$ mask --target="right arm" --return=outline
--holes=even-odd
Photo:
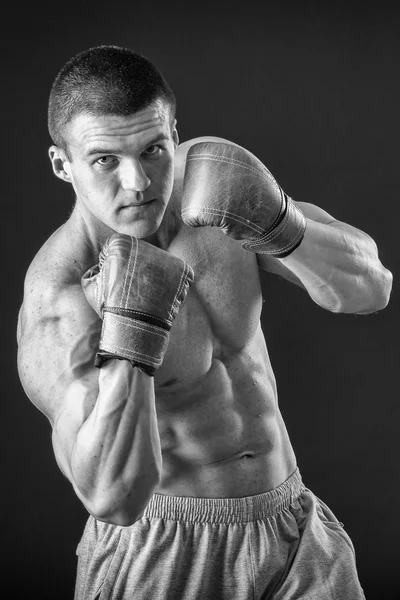
[[[25,298],[19,325],[18,368],[22,384],[29,398],[48,417],[53,429],[52,438],[55,455],[59,467],[72,484],[77,495],[91,514],[100,520],[127,527],[139,519],[160,479],[162,461],[155,404],[154,379],[131,365],[127,360],[107,360],[100,370],[93,365],[100,335],[101,321],[86,300],[80,285],[69,286],[63,290],[42,292],[31,292],[33,282],[27,282]]]
[[[73,485],[76,493],[91,514],[100,520],[123,526],[132,525],[141,515],[160,480],[162,461],[160,441],[158,431],[153,378],[134,367],[127,360],[108,360],[98,371],[98,392],[92,412],[82,421],[82,412],[77,413],[77,399],[86,400],[93,396],[93,391],[81,381],[74,382],[67,392],[63,407],[57,417],[53,430],[52,440],[57,461],[61,469]]]

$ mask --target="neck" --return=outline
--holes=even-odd
[[[76,245],[76,248],[82,248],[88,257],[88,260],[93,260],[93,262],[97,262],[99,254],[107,238],[116,232],[92,215],[87,216],[77,200],[74,208],[66,224],[69,235],[71,239],[71,245]]]
[[[169,247],[172,241],[176,236],[183,224],[180,214],[180,210],[176,195],[175,195],[173,191],[161,225],[155,235],[157,235],[157,244],[161,249],[168,250]]]

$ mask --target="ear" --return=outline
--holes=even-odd
[[[172,135],[174,144],[176,148],[179,144],[179,137],[176,126],[177,124],[177,122],[175,118],[174,122]]]
[[[49,149],[49,157],[51,161],[54,174],[59,178],[68,183],[72,183],[70,167],[70,163],[64,150],[56,145],[52,145]]]

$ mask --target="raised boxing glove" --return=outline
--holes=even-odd
[[[187,156],[184,178],[181,213],[183,221],[189,226],[218,226],[235,239],[244,240],[243,247],[252,252],[272,255],[279,258],[287,257],[302,241],[306,227],[305,215],[283,191],[267,168],[250,152],[236,145],[220,142],[199,142],[190,147]]]
[[[82,287],[89,302],[103,320],[99,346],[94,364],[99,367],[105,360],[113,358],[127,359],[135,366],[150,375],[154,375],[157,368],[161,365],[167,348],[171,326],[194,278],[193,270],[190,266],[178,258],[144,241],[122,234],[113,234],[107,240],[99,256],[99,264],[88,270],[82,277]]]

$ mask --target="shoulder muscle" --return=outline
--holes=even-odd
[[[87,383],[88,389],[97,395],[97,369],[92,366],[99,336],[101,321],[87,302],[79,284],[66,286],[61,289],[43,279],[35,285],[28,279],[25,288],[24,302],[21,308],[18,330],[18,370],[22,385],[27,395],[36,407],[44,413],[52,424],[63,405],[69,389],[74,382],[81,380]]]

